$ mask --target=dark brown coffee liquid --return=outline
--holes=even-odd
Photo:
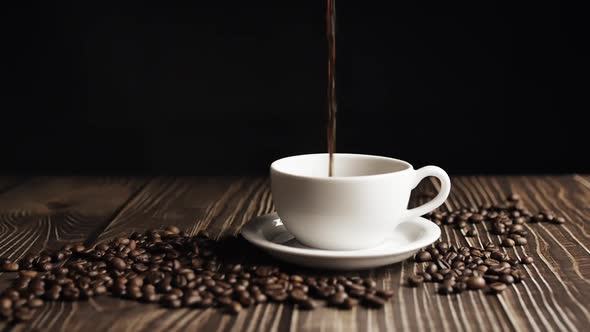
[[[336,23],[335,0],[327,0],[327,25],[328,55],[328,108],[327,131],[327,141],[329,157],[329,175],[330,177],[334,175],[334,165],[333,154],[335,150],[336,140],[336,113],[337,109],[335,88],[336,82],[335,76],[336,48],[335,27]]]

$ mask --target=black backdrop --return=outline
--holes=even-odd
[[[133,2],[51,1],[2,8],[2,47],[0,169],[3,173],[91,173],[232,174],[265,173],[271,160],[287,155],[325,151],[326,83],[325,1],[250,1]],[[338,20],[338,151],[380,154],[405,159],[417,166],[436,164],[453,173],[533,173],[589,172],[587,121],[582,116],[590,109],[587,100],[587,53],[581,9],[558,3],[546,4],[485,1],[460,4],[401,1],[374,2],[337,0]]]

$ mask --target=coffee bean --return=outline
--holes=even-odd
[[[255,274],[260,277],[264,277],[272,275],[273,270],[271,267],[265,266],[260,266],[255,270]]]
[[[490,291],[495,294],[501,293],[502,292],[507,289],[507,288],[506,284],[500,282],[496,282],[489,285]]]
[[[476,230],[474,229],[469,229],[465,234],[466,237],[476,237],[478,235]]]
[[[424,272],[419,275],[422,276],[424,282],[431,282],[433,279],[432,275],[426,272]]]
[[[376,295],[384,299],[388,299],[392,297],[393,297],[394,293],[395,294],[393,290],[377,290],[375,294]]]
[[[525,256],[521,258],[521,263],[524,264],[532,264],[534,262],[534,258],[531,256]]]
[[[514,283],[515,279],[511,274],[504,274],[502,275],[501,275],[499,280],[504,283],[506,284],[510,284]]]
[[[471,276],[467,281],[467,287],[470,289],[474,289],[474,290],[483,288],[486,286],[486,282],[484,278],[477,276]]]
[[[329,297],[328,302],[330,305],[337,306],[341,305],[348,297],[348,295],[344,292],[338,292],[333,295]]]
[[[162,305],[165,307],[170,308],[180,308],[182,304],[181,300],[180,300],[177,298],[170,298],[166,299],[166,295],[162,301]]]
[[[460,221],[455,224],[455,228],[460,230],[466,228],[468,225],[466,221],[464,220],[462,220]]]
[[[8,261],[7,261],[2,264],[2,271],[7,272],[15,272],[19,270],[19,264]]]
[[[368,294],[363,297],[363,302],[367,307],[376,308],[380,308],[384,306],[385,302],[385,300],[380,297],[374,295]]]
[[[507,197],[508,201],[515,202],[520,201],[521,199],[519,195],[514,193]]]
[[[528,241],[527,240],[525,237],[519,237],[515,239],[515,243],[517,246],[521,246],[526,245]]]
[[[227,312],[231,314],[237,314],[242,310],[242,306],[239,302],[233,301],[228,305],[226,307],[226,312]]]
[[[415,260],[418,262],[425,262],[430,261],[432,260],[432,256],[430,252],[426,251],[420,251],[416,256]]]
[[[556,224],[564,224],[566,222],[565,218],[561,217],[557,217],[550,221],[553,223]]]
[[[268,301],[267,296],[261,293],[257,293],[254,295],[254,299],[255,299],[257,303],[266,303]]]
[[[414,276],[409,276],[407,279],[408,285],[411,287],[416,287],[420,286],[423,282],[424,280],[423,276],[417,275],[412,275]]]
[[[27,306],[32,309],[41,307],[42,305],[43,307],[44,302],[43,300],[36,298],[35,298],[28,300],[27,305]]]
[[[364,286],[368,288],[375,288],[377,285],[375,280],[367,278],[368,279],[364,279],[363,282]]]
[[[22,278],[27,278],[31,279],[36,277],[38,274],[38,272],[33,270],[20,270],[19,273],[19,277]]]
[[[439,273],[435,273],[433,274],[432,275],[432,280],[436,282],[441,282],[445,279],[444,278],[443,274]]]
[[[62,296],[64,300],[69,301],[74,301],[78,299],[80,295],[80,290],[77,288],[73,286],[69,286],[67,287],[62,289]]]
[[[265,294],[274,302],[284,302],[288,297],[288,293],[284,291],[280,290],[276,291],[270,291]]]
[[[467,288],[467,284],[464,282],[457,282],[452,286],[453,288],[453,292],[458,294],[466,290]]]
[[[174,226],[168,226],[167,228],[166,226],[166,231],[167,231],[173,234],[178,234],[180,233],[180,229],[178,227]]]
[[[13,302],[10,298],[4,297],[2,298],[0,298],[0,309],[5,310],[11,309],[13,304]]]
[[[509,238],[504,238],[501,243],[502,246],[507,247],[513,247],[515,245],[515,241],[513,239]]]
[[[294,289],[289,294],[293,301],[297,302],[301,302],[306,300],[308,299],[308,295],[303,291],[300,289]]]
[[[125,269],[127,266],[124,260],[120,258],[116,257],[112,259],[111,264],[113,267],[115,269],[120,271],[125,270]]]
[[[438,288],[438,293],[442,295],[448,295],[453,293],[453,287],[448,285],[446,285],[441,284]]]
[[[432,274],[438,272],[438,267],[435,263],[431,263],[425,268],[425,272]]]
[[[316,308],[317,306],[316,302],[310,299],[308,299],[298,303],[298,308],[304,310],[312,310]]]
[[[61,295],[61,293],[62,287],[58,285],[52,285],[49,290],[44,294],[44,298],[51,301],[55,301],[59,299]]]

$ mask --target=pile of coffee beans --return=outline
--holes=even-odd
[[[408,286],[413,287],[421,286],[423,282],[439,282],[438,293],[444,295],[461,293],[465,290],[475,290],[486,289],[491,292],[500,293],[513,283],[519,283],[526,278],[524,272],[517,267],[521,264],[531,264],[534,260],[528,255],[519,260],[511,257],[502,251],[493,243],[486,243],[484,248],[468,247],[461,247],[450,245],[445,242],[439,242],[427,249],[420,251],[415,257],[416,262],[422,263],[422,271],[415,275],[408,277],[407,282]]]
[[[501,239],[498,245],[491,242],[485,243],[483,248],[468,246],[458,246],[450,245],[445,242],[439,242],[426,249],[421,250],[414,258],[416,263],[421,263],[421,272],[407,278],[407,286],[416,287],[426,282],[439,282],[438,293],[444,295],[461,293],[465,290],[486,290],[495,294],[500,293],[513,283],[519,283],[526,278],[524,272],[517,267],[521,264],[532,264],[534,260],[531,256],[524,256],[519,260],[510,256],[502,251],[498,246],[509,247],[526,245],[528,232],[522,224],[528,223],[547,222],[558,224],[564,224],[565,218],[557,217],[551,212],[541,212],[534,214],[524,208],[518,195],[512,194],[505,201],[495,205],[488,204],[469,209],[465,208],[451,212],[434,211],[427,216],[438,225],[451,225],[462,231],[466,238],[478,236],[473,224],[487,223],[489,232],[495,235],[499,235]]]
[[[3,272],[18,272],[18,276],[9,288],[0,294],[0,317],[9,320],[23,321],[31,318],[35,309],[43,305],[45,301],[84,301],[96,296],[107,295],[149,303],[158,303],[168,308],[191,307],[200,308],[217,307],[229,313],[238,313],[242,308],[265,302],[289,302],[304,310],[313,309],[322,303],[342,309],[350,309],[358,305],[376,308],[382,307],[393,295],[392,291],[377,288],[375,280],[368,278],[337,276],[314,276],[285,273],[275,266],[227,263],[219,254],[220,244],[203,236],[191,236],[175,227],[169,227],[164,230],[151,230],[144,233],[135,233],[88,249],[82,244],[65,246],[57,251],[28,256],[17,263],[6,260],[0,261]]]
[[[392,290],[378,289],[374,279],[339,275],[334,276],[304,275],[282,271],[278,266],[233,263],[222,255],[223,245],[202,235],[190,236],[172,225],[163,230],[150,230],[143,233],[136,233],[88,248],[82,244],[66,245],[59,250],[27,256],[18,262],[0,258],[0,271],[18,273],[17,277],[9,288],[0,293],[0,319],[19,321],[31,319],[35,310],[43,305],[45,301],[84,301],[96,296],[107,295],[149,303],[157,303],[169,308],[189,307],[200,308],[215,307],[236,315],[243,308],[266,302],[288,302],[303,310],[311,310],[324,303],[335,308],[350,309],[358,305],[380,309],[394,294]],[[505,290],[508,285],[521,282],[526,277],[518,265],[533,263],[533,258],[527,255],[518,260],[504,253],[499,246],[509,247],[525,245],[528,233],[523,224],[539,222],[564,223],[564,219],[549,212],[533,214],[524,209],[517,195],[511,195],[505,202],[449,212],[435,211],[427,216],[438,225],[451,225],[459,229],[467,237],[478,236],[473,224],[488,223],[490,232],[503,237],[499,244],[487,242],[483,248],[468,246],[454,246],[440,241],[415,255],[415,261],[421,265],[420,272],[407,278],[408,287],[417,287],[426,282],[438,282],[437,292],[444,295],[461,293],[466,290],[485,290],[497,294]]]
[[[527,244],[527,238],[528,232],[522,224],[529,223],[547,222],[557,224],[564,224],[566,220],[562,217],[557,217],[551,212],[545,211],[533,214],[528,210],[524,208],[520,197],[516,194],[511,194],[505,201],[495,205],[489,204],[485,204],[477,208],[463,208],[451,212],[435,210],[427,215],[428,218],[438,225],[450,225],[463,232],[464,236],[469,237],[477,237],[477,232],[473,225],[484,223],[489,223],[489,228],[491,234],[503,236],[500,244],[504,247],[522,246]]]

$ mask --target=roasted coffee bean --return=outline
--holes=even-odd
[[[520,246],[526,245],[528,241],[527,240],[525,237],[522,237],[520,236],[515,239],[514,238],[515,244],[515,245]]]
[[[524,264],[532,264],[534,262],[534,258],[531,256],[525,256],[521,258],[521,263]]]
[[[420,286],[423,282],[424,280],[423,276],[419,275],[412,275],[414,276],[410,276],[407,278],[407,282],[410,287],[416,287]]]
[[[19,270],[19,265],[20,264],[8,261],[7,261],[2,264],[2,271],[7,272],[15,272]]]
[[[375,280],[366,278],[368,279],[366,279],[363,280],[363,285],[368,288],[375,288],[377,285]]]
[[[501,293],[502,292],[507,289],[507,288],[506,284],[500,282],[496,282],[489,285],[490,291],[495,294]]]
[[[416,256],[415,260],[418,262],[425,262],[430,261],[432,260],[432,256],[430,252],[426,251],[420,251]]]
[[[435,273],[433,274],[432,275],[432,280],[435,282],[441,282],[445,279],[444,278],[443,274],[439,273]]]
[[[32,309],[42,307],[44,303],[44,301],[38,298],[34,298],[29,300],[28,299],[27,306]]]
[[[438,288],[438,293],[442,295],[448,295],[453,293],[453,287],[448,285],[446,285],[441,284]]]
[[[317,306],[316,302],[310,299],[308,299],[298,303],[298,308],[304,310],[312,310],[316,308]]]
[[[308,299],[308,294],[307,294],[303,291],[300,289],[294,289],[289,294],[292,300],[296,302],[300,302],[304,301]]]
[[[125,270],[125,269],[127,266],[124,260],[118,257],[116,257],[111,260],[111,264],[113,268],[120,271]]]
[[[393,290],[377,290],[375,294],[376,295],[384,299],[390,299],[395,294]]]
[[[180,233],[180,229],[178,227],[174,226],[171,225],[171,226],[166,227],[166,231],[171,233],[172,234],[178,234]]]
[[[273,271],[272,267],[264,266],[260,266],[255,270],[255,274],[260,277],[264,277],[272,275]]]
[[[11,309],[13,304],[13,302],[10,298],[4,297],[2,298],[0,298],[0,309],[5,310]]]
[[[561,217],[557,217],[551,220],[551,222],[555,224],[564,224],[566,222],[565,218]]]
[[[226,312],[232,314],[237,314],[242,310],[242,306],[239,302],[235,301],[232,301],[230,304],[226,305]]]
[[[433,279],[432,275],[426,272],[423,272],[419,275],[423,277],[423,281],[426,282],[431,282]]]
[[[500,251],[492,251],[490,255],[490,259],[491,258],[497,261],[495,262],[493,263],[496,264],[497,264],[502,261],[506,258],[506,254]]]
[[[328,298],[328,302],[329,304],[334,306],[338,306],[342,305],[344,301],[348,298],[348,294],[344,292],[338,292]]]
[[[265,294],[274,302],[284,302],[288,297],[289,296],[287,292],[280,290],[276,291],[270,291]]]
[[[69,301],[73,301],[77,300],[80,296],[80,290],[77,288],[72,286],[68,286],[68,287],[62,289],[62,296],[64,300]]]
[[[352,298],[348,297],[338,306],[341,308],[347,310],[349,310],[357,306],[359,302],[357,299]]]
[[[19,278],[27,278],[31,279],[36,277],[38,274],[38,272],[37,271],[29,270],[20,270],[19,273]]]
[[[504,283],[509,285],[515,282],[515,278],[510,274],[505,274],[501,275],[499,280]]]
[[[363,297],[363,302],[367,307],[376,308],[380,308],[384,306],[385,302],[385,300],[375,295],[368,294]]]
[[[486,282],[484,278],[477,276],[473,276],[469,278],[466,283],[468,288],[476,290],[477,289],[481,289],[485,287],[486,286]]]
[[[461,230],[459,229],[463,229],[467,227],[468,226],[467,221],[463,220],[460,221],[455,224],[455,228]]]
[[[266,303],[268,301],[267,296],[262,293],[257,293],[254,295],[254,299],[255,299],[257,303]]]
[[[431,263],[425,268],[425,272],[432,274],[438,272],[438,267],[435,263]]]
[[[505,247],[515,247],[513,246],[517,243],[513,240],[514,239],[506,238],[502,240],[502,246]]]
[[[180,300],[177,298],[168,298],[167,300],[165,295],[164,298],[162,301],[162,305],[168,308],[180,308],[182,304],[181,300]]]
[[[456,293],[460,293],[466,290],[467,288],[467,284],[464,282],[457,282],[452,286],[453,288],[453,292]]]
[[[474,229],[469,229],[465,234],[466,237],[476,237],[478,234],[476,230]]]
[[[512,193],[514,194],[509,195],[507,199],[512,202],[516,202],[521,200],[520,196],[518,194]]]

